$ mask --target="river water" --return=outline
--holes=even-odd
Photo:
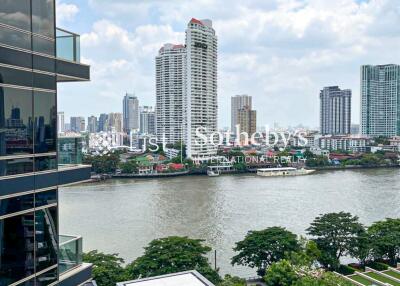
[[[95,249],[108,253],[118,253],[128,262],[141,255],[144,247],[153,239],[173,235],[185,236],[204,239],[208,245],[217,251],[217,264],[222,274],[231,273],[245,277],[255,275],[255,270],[242,267],[232,267],[229,260],[234,254],[232,250],[235,242],[242,239],[248,230],[258,230],[271,226],[282,226],[299,235],[303,235],[310,222],[319,214],[330,212],[347,211],[359,216],[362,223],[367,224],[389,217],[400,217],[400,169],[370,169],[368,170],[351,170],[319,172],[308,176],[266,178],[252,174],[240,175],[223,175],[219,177],[195,176],[155,179],[126,179],[79,185],[62,188],[59,193],[60,215],[60,234],[79,234],[83,236],[85,251]],[[214,261],[213,255],[209,260]]]

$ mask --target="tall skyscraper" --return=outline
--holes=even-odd
[[[90,133],[96,133],[98,128],[98,124],[97,117],[95,116],[92,116],[88,117],[87,127],[87,131]]]
[[[108,114],[106,114],[102,113],[101,115],[100,113],[98,124],[98,132],[103,132],[107,131],[108,127]]]
[[[123,128],[124,132],[129,133],[131,129],[135,129],[138,130],[139,128],[139,101],[137,97],[135,95],[126,93],[126,94],[123,99]]]
[[[85,118],[80,116],[78,117],[71,117],[70,120],[70,124],[71,124],[70,128],[72,132],[77,132],[77,133],[86,131],[85,130]]]
[[[79,35],[55,28],[55,0],[0,0],[0,7],[0,207],[0,285],[58,285],[62,286],[81,285],[90,281],[91,265],[82,263],[81,254],[82,237],[62,237],[59,233],[58,187],[90,179],[90,166],[78,165],[71,165],[67,168],[59,167],[57,159],[57,82],[86,81],[90,79],[90,67],[79,62]]]
[[[256,112],[255,110],[251,110],[248,106],[244,106],[243,108],[238,110],[237,120],[237,124],[241,125],[240,126],[240,132],[245,132],[247,133],[249,137],[256,132],[257,124]]]
[[[112,113],[108,114],[108,131],[122,132],[123,131],[122,124],[122,114],[120,113]]]
[[[57,115],[57,129],[58,133],[63,133],[65,130],[65,119],[64,112],[58,112]]]
[[[375,66],[369,65],[365,65],[361,67],[361,132],[363,135],[380,136],[391,136],[400,135],[400,65],[389,64],[387,65],[379,65]]]
[[[217,148],[208,139],[207,143],[196,135],[196,130],[199,131],[209,139],[212,133],[218,131],[217,126],[218,113],[217,96],[217,37],[213,28],[211,20],[199,20],[192,18],[188,24],[186,31],[186,63],[185,68],[184,119],[184,130],[186,147],[188,157],[198,157],[209,158],[217,154]]]
[[[320,131],[322,135],[330,134],[335,135],[346,134],[350,134],[351,118],[351,98],[352,94],[350,89],[341,90],[338,86],[333,86],[329,87],[324,87],[324,89],[320,91]]]
[[[158,55],[155,60],[156,66],[156,129],[157,137],[160,141],[164,133],[167,143],[173,144],[182,140],[183,129],[183,95],[185,87],[184,82],[184,72],[186,53],[184,45],[165,44],[159,51]]]
[[[153,107],[149,106],[142,106],[144,107],[140,107],[140,133],[143,134],[148,134],[155,135],[155,112],[153,111]]]
[[[236,95],[231,98],[231,132],[235,133],[236,127],[237,123],[238,125],[238,111],[247,107],[251,110],[252,108],[252,97],[247,95]]]

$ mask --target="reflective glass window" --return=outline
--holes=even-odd
[[[57,160],[56,156],[52,156],[48,157],[39,157],[35,158],[35,171],[38,172],[42,171],[53,170],[57,168]]]
[[[36,250],[36,271],[38,272],[57,264],[58,242],[58,230],[57,211],[57,207],[53,207],[40,210],[35,211],[35,228]]]
[[[34,69],[51,72],[55,73],[55,60],[53,59],[42,56],[33,55],[33,69]]]
[[[34,91],[34,123],[35,145],[35,153],[39,153],[56,152],[57,121],[56,98],[56,93],[51,93]]]
[[[18,212],[34,208],[34,194],[26,194],[28,195],[24,195],[16,197],[3,199],[0,200],[0,216],[8,215],[9,214]]]
[[[34,238],[35,234],[34,229],[34,213],[30,213],[21,215],[0,220],[0,246],[1,244],[0,253],[0,285],[8,285],[25,278],[34,274]]]
[[[43,35],[49,37],[54,38],[55,30],[54,32],[55,26],[54,28],[55,23],[54,14],[54,0],[36,0],[32,2],[32,32]]]
[[[28,71],[26,71],[15,69],[10,68],[0,67],[0,83],[16,85],[28,87],[32,87],[32,73]]]
[[[56,281],[57,279],[58,273],[58,269],[56,268],[54,268],[36,277],[36,286],[46,286]]]
[[[38,73],[33,73],[33,87],[44,89],[55,90],[56,88],[56,77],[51,75],[44,74]]]
[[[35,193],[35,206],[38,207],[39,207],[51,204],[57,203],[57,191],[56,189],[54,190],[47,191]]]
[[[31,31],[31,17],[30,4],[30,0],[1,0],[0,22],[5,24],[29,31]]]
[[[0,160],[0,176],[7,176],[20,174],[33,172],[33,158],[16,158],[18,159],[14,159]]]
[[[19,154],[28,154],[33,152],[32,142],[33,144],[33,128],[32,91],[9,88],[1,87],[0,85],[0,156]]]
[[[32,68],[32,54],[24,52],[6,48],[2,47],[0,47],[0,63],[22,67],[28,68]]]
[[[42,53],[54,56],[55,54],[55,41],[53,41],[43,38],[37,36],[33,36],[32,41],[32,50],[36,52]]]
[[[0,43],[7,45],[24,49],[31,50],[31,35],[29,34],[10,29],[2,27],[0,30]]]

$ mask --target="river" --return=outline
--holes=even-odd
[[[118,253],[128,262],[141,255],[144,247],[153,239],[173,235],[185,236],[204,239],[208,245],[217,250],[217,264],[222,274],[231,273],[245,277],[252,276],[256,273],[252,269],[230,266],[230,259],[234,254],[232,250],[235,242],[243,239],[248,230],[258,230],[271,226],[282,226],[299,235],[304,235],[309,224],[317,215],[329,212],[346,211],[359,216],[362,223],[367,224],[389,217],[400,217],[400,169],[370,169],[360,170],[325,171],[306,176],[265,178],[253,174],[237,175],[223,175],[219,177],[194,176],[154,179],[122,179],[60,188],[59,196],[60,218],[60,234],[78,234],[83,236],[85,251],[95,249],[108,253]]]

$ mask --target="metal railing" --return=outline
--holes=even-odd
[[[59,235],[59,269],[60,275],[71,270],[82,264],[82,236]]]
[[[74,62],[80,63],[80,35],[62,29],[58,28],[56,30],[56,54],[57,58],[58,58]]]

